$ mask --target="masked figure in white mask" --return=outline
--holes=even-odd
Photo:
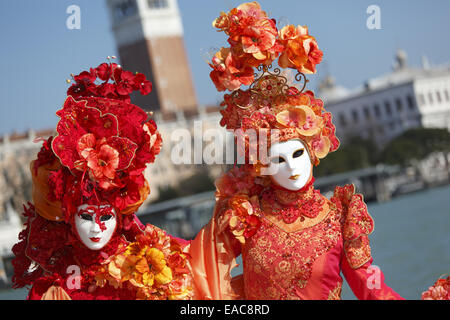
[[[33,184],[33,203],[25,207],[26,226],[13,250],[16,257],[13,262],[15,270],[13,281],[15,287],[32,286],[27,299],[176,299],[189,297],[187,286],[187,272],[183,271],[185,261],[181,249],[185,244],[167,235],[161,230],[151,225],[143,226],[134,215],[151,191],[143,172],[160,151],[161,138],[154,122],[145,111],[130,103],[130,95],[135,89],[146,95],[151,91],[151,85],[144,75],[123,70],[115,63],[104,63],[96,67],[75,76],[63,106],[56,114],[60,119],[56,129],[56,135],[45,141],[36,159],[31,164]]]
[[[78,211],[74,218],[75,220],[75,226],[80,239],[86,247],[92,250],[100,250],[110,241],[116,229],[117,223],[117,217],[114,208],[106,205],[100,206],[84,204],[78,207]]]
[[[322,56],[315,39],[309,35],[307,27],[290,25],[278,30],[274,21],[268,17],[256,2],[242,4],[214,20],[213,25],[229,37],[230,48],[222,48],[212,59],[210,76],[219,91],[231,90],[224,96],[221,125],[236,132],[237,146],[244,145],[244,150],[236,150],[246,155],[246,164],[232,169],[216,181],[216,204],[213,217],[192,242],[190,247],[191,261],[198,295],[206,299],[339,299],[344,276],[358,299],[401,299],[401,297],[385,284],[383,274],[379,269],[379,286],[367,286],[372,260],[368,237],[373,229],[373,221],[360,194],[356,194],[353,185],[337,187],[331,199],[327,199],[314,186],[313,167],[339,146],[331,116],[325,109],[322,101],[316,98],[312,92],[299,90],[295,83],[289,84],[278,68],[272,71],[270,66],[278,56],[279,67],[298,71],[296,81],[306,80],[304,73],[313,73]],[[243,275],[232,278],[230,272],[238,255],[242,255]],[[249,35],[248,31],[257,29],[256,33]],[[241,85],[249,85],[248,89],[241,89]],[[258,139],[251,139],[256,131]],[[254,75],[256,67],[260,71]]]

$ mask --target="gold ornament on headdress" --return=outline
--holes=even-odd
[[[297,89],[298,93],[288,93],[292,86],[288,85],[288,81],[287,77],[283,75],[280,68],[275,68],[271,71],[273,65],[261,65],[256,68],[262,73],[255,73],[255,79],[249,87],[247,91],[250,95],[250,100],[258,105],[269,105],[282,103],[287,95],[293,96],[294,97],[300,95],[305,90],[306,86],[309,81],[304,73],[298,72],[295,76],[295,80],[303,84],[301,89]],[[250,108],[250,105],[246,106],[241,105],[238,101],[242,100],[243,91],[237,90],[230,94],[233,103],[240,108],[245,109]]]

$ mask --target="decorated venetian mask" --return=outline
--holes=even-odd
[[[271,146],[269,152],[269,165],[267,168],[266,174],[271,176],[272,181],[283,188],[294,191],[299,190],[307,184],[310,179],[312,172],[312,164],[306,146],[298,139],[290,140],[276,143]]]
[[[75,217],[75,226],[80,239],[86,247],[92,250],[100,250],[109,242],[115,230],[117,224],[117,220],[115,210],[111,206],[105,205],[100,206],[84,204],[78,207],[78,211]]]

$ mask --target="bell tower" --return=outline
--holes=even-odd
[[[165,113],[170,113],[178,111],[193,111],[197,109],[197,101],[183,40],[183,28],[178,6],[177,0],[106,0],[109,11],[112,27],[120,59],[120,64],[127,70],[144,73],[153,84],[152,93],[146,96],[141,96],[138,92],[132,96],[132,102],[147,110],[158,111]]]

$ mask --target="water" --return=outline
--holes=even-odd
[[[379,266],[384,273],[386,283],[405,299],[420,299],[422,292],[428,289],[441,275],[450,273],[450,186],[446,186],[432,189],[399,197],[390,202],[369,204],[368,209],[375,222],[375,229],[370,237],[374,264]],[[350,299],[355,297],[346,285],[343,289],[343,299]]]
[[[368,209],[375,222],[375,229],[370,237],[374,264],[380,267],[385,275],[386,283],[404,298],[409,299],[420,299],[422,292],[426,290],[443,274],[450,274],[450,185],[432,189],[395,198],[391,201],[386,203],[369,203]],[[0,300],[24,299],[27,294],[26,290],[2,290],[0,294]],[[347,284],[343,286],[342,299],[356,299]]]

